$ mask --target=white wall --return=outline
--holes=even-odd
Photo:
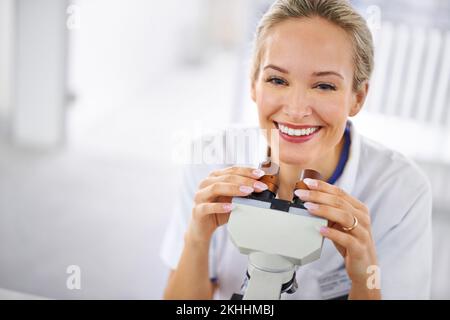
[[[60,0],[15,0],[15,29],[14,44],[15,52],[14,57],[15,61],[13,70],[14,76],[14,85],[13,104],[11,124],[11,138],[15,144],[40,148],[52,148],[62,144],[64,137],[66,86],[66,12],[67,2]]]
[[[152,88],[158,80],[157,76],[164,76],[169,71],[177,67],[177,63],[184,54],[179,50],[183,45],[198,41],[193,34],[195,30],[193,24],[198,23],[202,0],[179,1],[113,0],[77,0],[71,2],[77,7],[79,23],[77,28],[70,31],[70,48],[69,82],[71,90],[81,99],[98,99],[105,101],[112,96],[115,101],[120,96],[134,95]],[[197,48],[201,49],[202,44],[197,42]]]
[[[11,77],[12,41],[13,35],[12,31],[13,15],[13,0],[0,0],[0,118],[5,117],[8,112],[10,105]]]

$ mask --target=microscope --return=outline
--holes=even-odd
[[[241,294],[233,294],[231,300],[257,300],[275,300],[280,299],[282,293],[293,294],[297,289],[296,272],[297,268],[320,258],[323,242],[323,238],[318,230],[323,226],[327,226],[327,220],[310,214],[303,205],[303,201],[294,194],[292,201],[288,201],[276,198],[279,182],[279,166],[270,159],[270,147],[268,147],[266,160],[261,162],[259,168],[266,173],[260,180],[268,186],[267,190],[241,197],[233,197],[234,208],[231,213],[227,226],[230,239],[242,254],[248,255],[248,267],[241,290]],[[317,171],[306,169],[300,173],[294,189],[308,189],[303,178],[323,179]]]

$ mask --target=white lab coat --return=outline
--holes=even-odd
[[[432,251],[431,216],[431,187],[426,177],[414,163],[402,155],[358,134],[350,122],[351,138],[350,154],[343,173],[335,184],[367,205],[370,211],[372,223],[372,232],[375,243],[381,275],[381,291],[384,299],[428,299],[430,294]],[[298,291],[291,295],[283,294],[281,299],[330,299],[347,294],[351,284],[345,271],[343,259],[332,243],[327,238],[324,242],[321,259],[299,268],[297,272]],[[195,165],[190,165],[184,170],[182,188],[178,194],[180,198],[176,205],[165,235],[160,254],[162,259],[169,268],[176,269],[183,247],[184,234],[191,215],[194,194],[200,182],[214,169],[228,165]],[[214,299],[229,299],[233,293],[239,293],[247,267],[247,256],[240,254],[229,238],[226,225],[218,228],[214,234],[210,248],[210,278],[218,277],[219,287],[215,294]]]

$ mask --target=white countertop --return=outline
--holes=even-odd
[[[0,288],[0,300],[39,300],[48,299],[46,298],[37,296],[20,292]]]

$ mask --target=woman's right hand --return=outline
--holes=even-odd
[[[263,170],[252,168],[235,166],[211,172],[208,177],[201,182],[194,198],[194,205],[188,230],[186,235],[193,241],[208,243],[212,235],[216,228],[228,222],[232,207],[231,200],[233,196],[246,196],[253,192],[261,192],[267,189],[267,185],[257,180],[265,174]]]

